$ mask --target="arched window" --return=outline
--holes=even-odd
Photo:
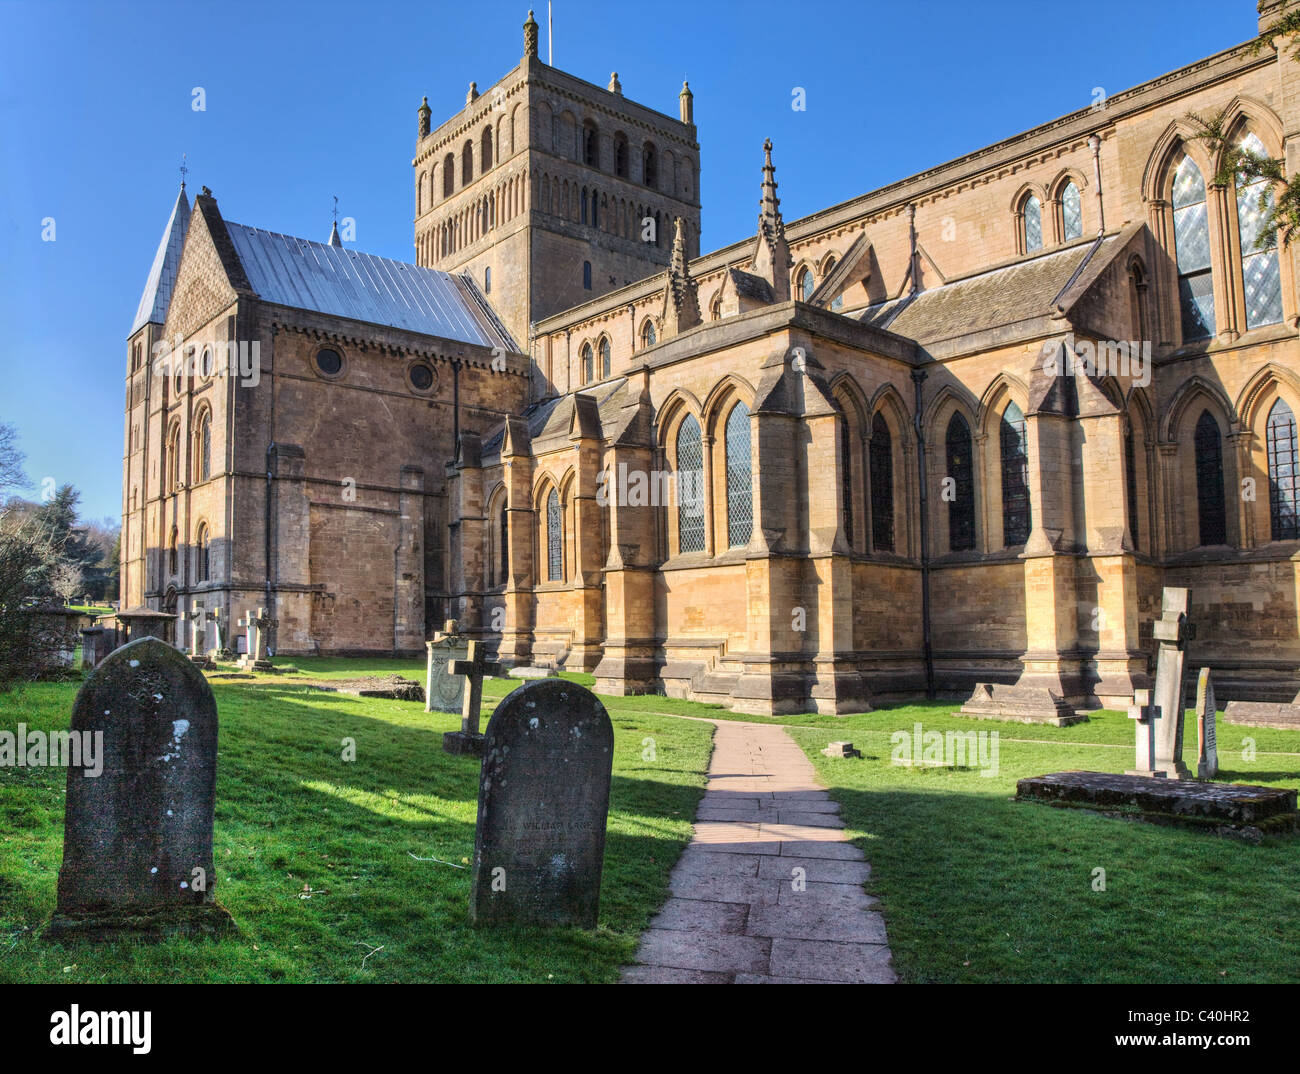
[[[1300,539],[1300,513],[1297,501],[1297,428],[1293,412],[1286,402],[1278,400],[1273,407],[1267,423],[1267,454],[1270,498],[1271,534],[1274,541]]]
[[[599,154],[599,139],[598,132],[594,124],[589,121],[583,124],[583,161],[585,165],[598,169],[600,165]]]
[[[1259,178],[1249,183],[1244,183],[1239,179],[1237,185],[1237,206],[1242,266],[1242,279],[1247,329],[1280,322],[1282,318],[1282,298],[1276,235],[1268,235],[1262,248],[1259,244],[1262,226],[1273,209],[1273,190],[1267,179]],[[1241,143],[1241,148],[1252,155],[1260,157],[1267,156],[1263,145],[1254,133],[1248,133]]]
[[[1042,246],[1042,219],[1041,204],[1037,196],[1031,195],[1026,199],[1023,208],[1023,234],[1024,252],[1028,253],[1039,250]]]
[[[729,547],[747,546],[751,538],[753,525],[752,510],[752,476],[750,410],[743,402],[739,402],[732,408],[725,425],[726,482],[728,539]]]
[[[580,351],[580,360],[582,372],[582,382],[585,384],[593,382],[594,378],[594,368],[593,351],[590,344],[584,344]]]
[[[601,375],[602,379],[609,378],[611,374],[611,346],[608,337],[602,337],[599,343],[599,351]]]
[[[195,440],[195,481],[205,481],[209,479],[211,471],[211,411],[204,410],[199,420]]]
[[[696,552],[705,550],[705,536],[702,439],[700,425],[693,415],[687,415],[680,424],[676,439],[676,479],[679,553]]]
[[[588,224],[588,192],[585,186],[581,190],[581,204],[580,217],[581,223]]]
[[[1175,244],[1183,339],[1190,340],[1208,337],[1215,332],[1214,300],[1205,184],[1201,172],[1189,156],[1184,156],[1175,173],[1172,192]]]
[[[809,302],[815,289],[815,278],[813,272],[810,268],[804,268],[799,272],[797,287],[798,292],[802,301]]]
[[[547,581],[563,581],[563,515],[557,491],[553,488],[548,495],[546,506],[546,528],[547,534],[548,564]]]
[[[164,493],[174,493],[179,489],[181,469],[180,464],[181,455],[180,448],[180,429],[179,424],[174,424],[169,434],[165,463],[166,467]]]
[[[873,419],[870,447],[870,470],[873,550],[894,552],[894,517],[892,437],[888,424],[878,412]]]
[[[1063,230],[1063,240],[1067,242],[1081,237],[1083,233],[1081,198],[1078,187],[1071,181],[1066,184],[1062,191],[1061,198]]]
[[[657,153],[652,143],[646,143],[643,148],[643,178],[645,186],[656,188],[658,183],[658,166]]]
[[[592,271],[590,261],[584,261],[583,266],[583,286],[585,290],[591,290],[592,286]]]
[[[444,159],[443,166],[443,197],[449,197],[454,191],[454,154],[448,153]]]
[[[1226,545],[1226,513],[1220,429],[1214,418],[1207,409],[1201,416],[1195,428],[1194,445],[1200,545]]]
[[[655,345],[656,341],[656,334],[655,327],[652,321],[648,319],[643,323],[641,334],[641,345],[644,347],[650,347]]]
[[[841,498],[844,519],[845,539],[851,549],[854,541],[853,490],[853,465],[852,430],[846,417],[841,416],[839,424],[840,428]]]
[[[499,497],[496,510],[494,539],[496,543],[494,561],[491,566],[494,576],[491,585],[505,585],[508,580],[509,551],[508,542],[508,517],[506,497],[503,495]]]
[[[201,523],[197,531],[196,546],[196,580],[200,582],[208,581],[210,577],[210,543],[208,529],[206,523]]]
[[[1004,411],[1000,425],[1000,437],[1004,547],[1024,545],[1028,539],[1030,527],[1030,509],[1026,431],[1023,413],[1015,403],[1011,401]]]
[[[170,534],[169,547],[169,573],[176,576],[179,572],[179,538],[178,529],[173,527]]]
[[[949,551],[973,550],[975,546],[975,509],[971,434],[965,419],[958,413],[954,413],[947,427],[946,444],[947,475],[953,482],[949,504]]]
[[[462,152],[462,170],[461,183],[462,187],[468,186],[473,178],[473,146],[472,141],[466,143]]]
[[[486,295],[491,293],[491,266],[486,266],[484,270],[484,291]]]
[[[614,156],[615,174],[621,178],[628,178],[628,145],[626,136],[620,133],[615,136],[614,147]]]
[[[484,128],[481,140],[481,172],[486,173],[493,165],[493,151],[492,128],[488,126]]]
[[[712,299],[710,305],[710,319],[715,321],[721,319],[722,315],[722,304],[721,289]]]
[[[1137,461],[1132,422],[1129,422],[1126,429],[1124,447],[1126,492],[1131,539],[1135,550],[1140,548],[1140,525],[1138,505]]]
[[[827,259],[823,267],[823,279],[828,278],[831,274],[836,263],[836,259],[833,257]],[[829,308],[833,311],[839,312],[843,307],[843,294],[841,293],[832,300]]]

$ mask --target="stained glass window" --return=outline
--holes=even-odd
[[[608,378],[611,374],[611,346],[608,338],[602,338],[599,343],[599,347],[601,374],[602,378]]]
[[[1137,485],[1137,460],[1132,425],[1130,424],[1125,433],[1125,465],[1126,491],[1131,539],[1135,549],[1139,548],[1140,534]]]
[[[852,431],[847,420],[841,416],[840,423],[841,500],[843,505],[845,538],[851,549],[854,542],[853,492],[853,471],[852,458],[853,454]]]
[[[563,581],[563,516],[557,491],[552,489],[549,494],[546,507],[548,552],[548,581]]]
[[[732,409],[727,419],[725,428],[726,484],[729,547],[747,546],[752,535],[752,481],[750,411],[743,402],[738,402]]]
[[[582,380],[584,384],[594,381],[594,367],[593,352],[590,344],[584,344],[580,351],[580,355],[582,370]]]
[[[953,480],[949,502],[949,547],[951,551],[973,550],[975,546],[975,515],[972,444],[969,428],[961,414],[954,414],[949,422],[946,435],[947,476]]]
[[[648,320],[643,324],[642,335],[642,346],[647,347],[655,346],[656,341],[656,334],[654,324]]]
[[[894,551],[893,480],[892,439],[888,425],[881,414],[877,414],[873,420],[870,447],[870,473],[873,547],[875,551]]]
[[[693,416],[689,415],[681,422],[676,439],[676,474],[679,551],[683,553],[703,551],[705,547],[705,535],[702,443],[700,426]]]
[[[198,531],[197,544],[197,557],[196,571],[197,581],[208,581],[210,574],[210,545],[208,532],[206,524],[201,524]]]
[[[809,269],[805,269],[800,276],[800,291],[802,300],[806,302],[810,301],[815,289],[815,278],[813,272]]]
[[[1297,428],[1292,409],[1280,399],[1274,406],[1269,416],[1267,428],[1267,444],[1272,540],[1292,540],[1300,538],[1300,513],[1297,501]]]
[[[1028,481],[1027,443],[1025,421],[1023,414],[1015,403],[1011,401],[1004,412],[1000,427],[1000,435],[1004,546],[1009,547],[1023,545],[1028,539],[1030,527],[1030,505]]]
[[[1226,545],[1226,514],[1221,440],[1219,426],[1209,411],[1205,411],[1197,422],[1194,439],[1200,545]]]
[[[1064,240],[1068,241],[1082,237],[1083,232],[1083,224],[1080,192],[1074,182],[1068,182],[1062,192],[1062,211],[1064,230]]]
[[[1268,180],[1260,178],[1250,183],[1238,183],[1237,204],[1247,328],[1281,322],[1282,316],[1281,285],[1276,237],[1269,236],[1262,247],[1258,245],[1263,225],[1273,209],[1273,193]],[[1241,148],[1256,156],[1267,156],[1263,145],[1255,134],[1250,133],[1241,141]]]
[[[1183,337],[1190,340],[1208,337],[1215,332],[1214,297],[1211,269],[1209,233],[1205,184],[1200,170],[1190,158],[1185,156],[1175,172],[1172,199],[1174,220],[1175,256],[1178,272]]]
[[[1031,195],[1024,204],[1024,240],[1025,252],[1033,252],[1042,248],[1042,221],[1041,204],[1036,196]]]

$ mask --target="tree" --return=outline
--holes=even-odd
[[[25,455],[18,447],[18,433],[14,426],[0,422],[0,493],[27,488],[30,483],[24,469]]]
[[[30,613],[32,607],[55,597],[53,577],[60,564],[49,536],[29,518],[8,508],[0,511],[0,690],[9,689],[15,682],[33,680],[48,672],[52,657],[64,644],[45,618]]]

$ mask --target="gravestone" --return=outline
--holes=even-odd
[[[99,664],[107,654],[108,650],[109,632],[102,627],[87,627],[80,630],[82,641],[82,654],[81,669],[87,671],[91,670]]]
[[[195,605],[187,615],[190,622],[190,635],[189,658],[196,666],[205,669],[212,669],[216,666],[208,657],[205,646],[206,634],[205,626],[206,616],[204,608],[200,605]]]
[[[1198,677],[1196,707],[1198,734],[1198,756],[1197,779],[1211,779],[1218,771],[1216,720],[1216,706],[1210,668],[1202,667]]]
[[[1149,689],[1141,689],[1134,692],[1134,704],[1127,709],[1129,718],[1135,720],[1135,768],[1126,771],[1127,775],[1152,777],[1155,773],[1155,727]]]
[[[510,693],[494,711],[487,728],[481,774],[469,910],[473,923],[519,922],[547,926],[596,927],[612,770],[613,728],[605,708],[592,692],[571,682],[557,679],[529,682]]]
[[[1158,644],[1157,671],[1153,695],[1154,754],[1153,775],[1186,780],[1192,775],[1183,761],[1184,671],[1187,642],[1191,634],[1189,618],[1189,589],[1167,587],[1163,590],[1161,618],[1153,624],[1153,635]]]
[[[449,662],[468,659],[468,640],[459,634],[457,620],[447,620],[444,624],[443,631],[431,641],[426,642],[427,652],[427,666],[425,700],[425,711],[461,712],[466,679],[462,676],[452,674],[449,669]]]
[[[160,640],[144,637],[115,650],[89,675],[78,694],[71,721],[71,732],[102,732],[102,772],[93,777],[72,766],[67,774],[64,855],[58,881],[56,911],[46,936],[97,939],[133,937],[152,939],[174,932],[208,934],[230,927],[229,915],[214,902],[213,835],[217,748],[217,713],[212,691],[201,674],[183,654]]]
[[[237,663],[246,670],[273,671],[273,666],[268,657],[268,634],[270,629],[278,624],[278,620],[269,617],[265,608],[260,607],[254,612],[248,612],[238,625],[245,627],[248,633],[248,643],[247,650]]]
[[[229,659],[232,655],[223,642],[221,624],[221,609],[217,607],[206,611],[206,619],[212,623],[213,645],[208,651],[209,659],[214,662],[219,659]]]
[[[462,702],[462,720],[460,732],[446,732],[443,737],[443,751],[453,754],[470,754],[481,757],[484,747],[484,736],[479,730],[482,682],[484,676],[499,676],[502,672],[501,664],[486,660],[480,642],[470,641],[467,647],[467,659],[448,662],[448,674],[464,677],[465,683]]]

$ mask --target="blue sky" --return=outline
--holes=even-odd
[[[412,260],[412,155],[420,97],[428,94],[435,125],[461,107],[471,79],[484,90],[521,57],[525,3],[395,3],[180,3],[0,0],[0,420],[18,426],[32,481],[71,482],[81,490],[86,517],[119,516],[125,338],[178,184],[181,153],[188,155],[190,193],[209,185],[227,219],[324,241],[335,195],[356,224],[357,249]],[[772,137],[784,212],[791,220],[1090,104],[1095,86],[1113,93],[1241,42],[1256,32],[1254,0],[1094,0],[1088,5],[972,0],[913,3],[659,0],[648,5],[562,0],[554,5],[556,65],[602,86],[616,69],[627,97],[673,115],[682,78],[691,80],[702,156],[703,251],[750,235],[755,225],[762,140]],[[206,91],[206,111],[191,109],[193,87]],[[806,111],[791,109],[794,87],[806,90]],[[42,241],[42,220],[55,220],[55,242]],[[546,55],[545,4],[540,4],[541,52]]]

